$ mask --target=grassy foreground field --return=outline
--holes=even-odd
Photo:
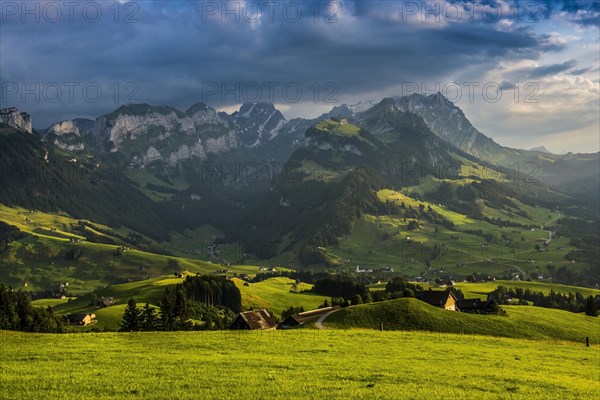
[[[264,332],[201,332],[49,335],[1,332],[0,351],[0,399],[28,399],[284,399],[435,399],[447,397],[461,399],[593,399],[599,395],[600,346],[587,347],[576,343],[533,341],[475,336],[405,332],[292,330]]]

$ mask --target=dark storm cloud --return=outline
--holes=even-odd
[[[577,76],[582,75],[591,70],[589,69],[591,68],[583,68],[581,69],[573,70],[568,73],[571,75]]]
[[[516,87],[516,83],[508,81],[504,81],[500,84],[500,88],[502,91],[506,91],[514,89]]]
[[[596,26],[596,27],[600,26],[600,15],[590,17],[582,18],[574,20],[574,22],[580,25],[585,27],[592,26]]]
[[[309,88],[333,81],[339,90],[338,95],[354,95],[381,90],[406,82],[430,80],[443,81],[454,73],[468,69],[476,79],[499,62],[538,58],[541,53],[564,49],[548,36],[535,33],[531,26],[516,24],[508,30],[486,19],[428,24],[403,19],[403,2],[351,2],[335,3],[330,10],[326,1],[315,8],[315,2],[293,3],[301,6],[303,16],[297,22],[277,11],[270,22],[265,14],[260,23],[251,23],[247,15],[224,15],[224,2],[215,2],[218,12],[206,7],[212,2],[140,2],[128,24],[123,19],[133,11],[122,6],[117,23],[107,2],[101,20],[93,23],[80,16],[73,21],[22,21],[19,15],[9,15],[2,23],[0,39],[1,82],[23,84],[30,93],[23,100],[23,91],[10,95],[16,88],[2,85],[2,106],[14,105],[33,114],[35,127],[46,126],[54,121],[79,116],[96,116],[113,110],[125,101],[147,102],[185,107],[205,99],[212,107],[236,102],[232,95],[224,100],[218,95],[207,97],[203,91],[209,83],[233,88],[235,84],[278,82],[280,87],[289,83],[298,83],[304,90],[303,101],[309,101],[314,97]],[[564,63],[522,72],[533,78],[564,71],[575,65]],[[99,100],[83,92],[83,87],[94,89],[95,84],[102,89]],[[65,90],[57,101],[51,101],[53,82]],[[66,85],[77,83],[73,99],[68,98]],[[275,90],[275,101],[286,101],[279,90]],[[30,92],[39,85],[38,98]],[[554,8],[558,2],[546,2]],[[228,4],[229,9],[235,9],[235,4]],[[333,9],[335,19],[329,21]]]
[[[557,74],[568,70],[576,66],[577,62],[574,60],[570,60],[565,62],[557,64],[546,65],[533,68],[523,68],[518,70],[514,72],[515,75],[524,77],[526,79],[539,79],[543,78],[547,76],[552,76]]]

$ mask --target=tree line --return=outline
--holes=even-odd
[[[65,331],[63,324],[60,318],[56,316],[51,308],[34,307],[31,303],[31,299],[28,294],[20,291],[16,291],[11,288],[0,284],[0,330],[11,330],[31,332],[56,333],[60,333]]]
[[[334,292],[335,293],[330,300],[325,300],[318,308],[336,306],[345,307],[368,303],[399,299],[405,297],[416,297],[418,293],[423,291],[423,287],[419,284],[413,283],[402,277],[396,276],[387,283],[384,290],[376,290],[370,291],[367,287],[365,293],[360,286],[353,286],[360,289],[350,293],[339,290]],[[445,291],[452,292],[459,301],[465,298],[461,290],[453,287],[448,287]],[[345,276],[339,280],[345,282],[341,287],[348,288],[352,287],[346,280],[352,281],[352,276]],[[329,288],[336,288],[335,284]],[[321,294],[326,294],[328,293],[315,292]],[[328,281],[327,285],[333,285]]]
[[[535,306],[547,308],[551,308],[564,310],[572,312],[584,312],[590,316],[598,316],[598,301],[592,296],[585,297],[579,292],[574,293],[570,292],[567,294],[557,292],[552,290],[547,294],[540,291],[533,291],[529,288],[525,289],[519,288],[508,288],[503,286],[499,286],[487,296],[500,304],[509,304],[508,299],[516,298],[520,300],[519,304],[528,304],[529,300]]]
[[[158,308],[153,307],[147,303],[140,309],[135,299],[131,298],[124,312],[119,330],[128,332],[141,331],[172,331],[210,329],[226,329],[233,320],[236,313],[241,312],[241,293],[234,283],[225,279],[206,276],[188,276],[184,282],[173,286],[167,286]],[[200,324],[192,322],[192,319],[202,321]]]

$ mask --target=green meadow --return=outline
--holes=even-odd
[[[383,332],[368,330],[334,330],[330,329],[250,332],[188,332],[116,333],[45,335],[0,331],[1,372],[0,398],[8,400],[81,399],[257,399],[427,399],[445,398],[526,400],[535,399],[576,400],[597,398],[600,393],[598,382],[600,348],[597,344],[588,348],[580,343],[521,340],[472,335],[459,335],[418,332]]]
[[[575,249],[570,243],[570,239],[564,236],[552,239],[549,246],[540,251],[535,251],[536,243],[539,247],[549,237],[550,231],[543,229],[560,217],[560,213],[539,207],[528,206],[513,199],[522,211],[526,211],[528,219],[507,210],[499,210],[482,206],[484,214],[489,218],[497,218],[536,227],[529,229],[510,227],[502,227],[455,212],[440,204],[420,201],[398,191],[383,189],[376,194],[383,203],[388,201],[417,209],[421,203],[455,225],[452,229],[424,220],[418,221],[419,229],[409,230],[409,223],[414,219],[391,215],[363,215],[355,224],[351,233],[340,239],[339,246],[326,249],[327,254],[341,262],[351,260],[345,264],[345,268],[354,268],[357,264],[364,267],[377,268],[387,265],[394,267],[395,271],[410,276],[420,275],[429,272],[425,265],[428,260],[432,269],[441,269],[445,272],[462,277],[475,273],[486,273],[498,276],[509,270],[525,273],[547,273],[546,265],[551,264],[556,268],[566,266],[572,271],[580,271],[588,265],[580,263],[573,264],[564,258],[566,254]],[[489,240],[478,234],[479,229],[490,236]]]
[[[41,299],[33,301],[33,305],[44,307],[51,306],[57,314],[63,315],[71,313],[95,313],[97,322],[91,325],[83,327],[73,327],[78,331],[88,331],[92,329],[117,329],[122,320],[123,313],[128,300],[133,297],[141,306],[147,302],[157,308],[167,286],[181,283],[189,273],[184,273],[182,279],[171,275],[127,283],[107,286],[93,291],[100,297],[113,297],[114,305],[107,308],[100,308],[90,305],[90,293],[71,299]],[[246,309],[266,308],[279,315],[291,306],[302,307],[306,310],[317,309],[328,297],[306,292],[312,288],[311,284],[303,283],[294,288],[294,280],[284,277],[275,277],[255,283],[249,283],[237,278],[231,278],[240,290],[242,297],[242,306]]]
[[[547,294],[552,291],[565,294],[572,293],[579,293],[585,297],[600,295],[600,290],[582,287],[565,285],[548,282],[522,281],[508,281],[499,280],[495,281],[470,283],[466,282],[458,282],[453,285],[462,291],[466,298],[470,298],[479,297],[483,299],[487,298],[487,294],[494,290],[501,285],[506,287],[513,288],[529,289],[534,292],[540,292]]]
[[[232,278],[237,287],[239,288],[242,296],[242,306],[246,309],[266,308],[278,314],[280,314],[291,306],[302,307],[306,310],[315,309],[330,297],[318,295],[313,293],[305,293],[301,292],[312,289],[312,284],[300,283],[292,292],[292,285],[296,282],[292,279],[284,277],[278,277],[272,278],[255,283],[248,283],[248,287],[244,285],[244,281],[236,278]]]
[[[173,235],[171,243],[157,243],[144,236],[152,245],[161,246],[175,254],[171,256],[133,249],[118,237],[125,237],[134,232],[124,227],[113,229],[100,224],[85,220],[86,230],[103,239],[114,244],[87,241],[74,227],[80,225],[80,221],[61,213],[49,213],[8,206],[0,204],[0,220],[17,228],[30,235],[20,240],[10,243],[0,266],[0,281],[13,287],[28,291],[53,288],[61,282],[69,283],[68,292],[75,295],[83,295],[93,290],[111,285],[135,281],[146,278],[151,280],[164,275],[185,271],[203,274],[217,274],[218,270],[226,268],[229,272],[221,275],[232,276],[244,273],[252,276],[261,271],[259,265],[232,265],[225,267],[217,263],[189,257],[190,252],[218,232],[206,227],[186,231],[182,234]],[[222,258],[239,257],[240,249],[238,245],[228,249],[223,246]],[[285,269],[277,265],[279,270]]]
[[[161,277],[122,284],[112,285],[93,291],[100,297],[113,297],[115,305],[105,308],[100,308],[90,305],[90,293],[83,295],[69,301],[60,300],[52,307],[57,314],[84,313],[92,313],[96,314],[97,323],[84,327],[77,327],[73,329],[85,331],[96,328],[101,329],[105,328],[112,329],[117,329],[122,319],[123,313],[127,303],[130,298],[135,298],[142,305],[147,302],[154,306],[158,306],[167,285],[173,285],[182,282],[184,278],[178,278],[174,276],[163,276]],[[47,300],[41,299],[33,302],[34,305],[43,306]]]
[[[323,120],[316,124],[315,128],[322,131],[327,131],[337,135],[346,136],[352,136],[356,135],[360,132],[360,128],[351,124],[338,122],[331,120]]]

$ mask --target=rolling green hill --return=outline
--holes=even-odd
[[[524,306],[503,306],[508,315],[480,315],[449,311],[440,309],[413,298],[404,298],[395,300],[348,307],[333,314],[325,320],[325,325],[334,328],[361,328],[378,329],[381,321],[385,330],[422,330],[434,332],[457,333],[533,339],[546,339],[576,341],[582,342],[588,335],[596,344],[600,339],[600,319],[566,311]]]
[[[122,284],[112,285],[101,288],[94,291],[99,297],[114,297],[114,305],[106,308],[100,308],[90,305],[90,294],[88,293],[70,301],[63,301],[53,306],[54,311],[60,315],[64,315],[74,313],[94,313],[98,322],[92,325],[82,328],[77,328],[80,330],[89,330],[94,328],[101,329],[105,328],[112,329],[117,329],[121,321],[128,299],[135,298],[138,303],[143,303],[147,302],[157,307],[167,285],[173,285],[182,282],[184,278],[179,278],[172,276],[163,276],[161,277]],[[33,301],[33,305],[42,306],[46,305],[47,299]]]
[[[339,239],[338,246],[328,246],[326,253],[348,269],[354,269],[356,265],[372,268],[379,268],[389,264],[397,272],[410,276],[422,275],[432,279],[437,276],[452,276],[459,281],[472,273],[487,274],[500,278],[512,271],[524,276],[548,274],[547,264],[555,268],[566,268],[574,274],[584,273],[591,266],[584,262],[573,263],[565,256],[577,249],[569,236],[556,234],[558,221],[562,213],[539,206],[533,207],[514,199],[514,206],[521,210],[520,214],[511,213],[502,208],[482,207],[483,219],[466,215],[438,202],[415,198],[405,192],[413,193],[409,187],[401,190],[383,189],[377,192],[378,199],[385,205],[393,204],[401,207],[393,212],[380,214],[365,213],[357,220],[349,234]]]
[[[339,237],[349,233],[357,219],[365,212],[376,213],[385,213],[385,204],[377,198],[376,192],[389,186],[391,182],[401,183],[403,174],[397,167],[398,159],[406,156],[406,162],[421,162],[429,158],[428,162],[449,162],[454,159],[450,148],[433,135],[423,124],[388,143],[381,142],[367,130],[359,127],[343,119],[329,119],[318,123],[306,131],[307,146],[300,148],[293,153],[283,169],[284,173],[275,178],[273,188],[242,222],[237,239],[247,242],[249,237],[264,243],[274,243],[273,252],[277,254],[293,249],[298,250],[307,247],[335,245]],[[411,116],[402,113],[391,116],[391,125]]]
[[[16,206],[58,213],[63,210],[76,218],[91,218],[104,224],[114,226],[124,225],[158,238],[167,237],[157,228],[162,224],[152,201],[133,186],[123,174],[119,163],[105,164],[94,158],[83,155],[75,157],[71,154],[60,149],[44,143],[38,135],[25,134],[4,124],[0,124],[0,136],[2,143],[0,150],[0,161],[3,171],[0,181],[0,203],[10,206]]]
[[[410,276],[426,275],[432,280],[435,276],[433,272],[441,270],[446,274],[460,280],[473,273],[490,274],[500,278],[509,270],[530,274],[535,272],[547,273],[546,265],[551,262],[557,268],[564,266],[575,272],[580,272],[588,266],[584,263],[572,263],[564,257],[575,248],[569,244],[569,238],[564,236],[554,240],[544,253],[535,251],[535,246],[548,232],[506,228],[501,228],[483,221],[465,219],[466,223],[462,225],[455,225],[452,229],[421,219],[419,223],[419,229],[409,229],[409,223],[417,219],[391,215],[380,216],[365,214],[355,224],[351,233],[339,240],[339,246],[327,248],[327,254],[341,261],[352,260],[345,264],[347,269],[354,269],[357,264],[365,267],[376,268],[389,265],[397,272]],[[476,233],[479,229],[494,236],[491,241]],[[426,265],[429,260],[430,268]]]
[[[2,253],[0,264],[0,282],[25,290],[42,290],[53,289],[60,283],[69,283],[67,293],[79,295],[107,285],[155,277],[176,272],[187,271],[194,273],[212,273],[223,268],[221,265],[190,258],[160,254],[135,248],[131,243],[139,243],[139,247],[152,249],[160,245],[155,241],[123,227],[116,229],[87,220],[74,219],[65,213],[52,213],[7,206],[0,204],[0,221],[17,228],[28,236],[9,243]],[[260,270],[255,266],[228,267],[232,272],[254,274]]]
[[[184,273],[182,279],[171,275],[127,283],[108,286],[94,290],[98,297],[113,297],[115,305],[105,308],[100,308],[90,305],[90,292],[70,300],[50,299],[41,299],[33,301],[33,305],[43,307],[52,306],[55,312],[60,315],[64,315],[72,313],[96,313],[98,323],[78,329],[86,331],[92,329],[117,329],[121,321],[128,299],[133,298],[138,302],[140,306],[147,302],[157,308],[167,286],[183,282],[185,276],[193,274]],[[266,308],[280,315],[285,310],[292,306],[297,307],[303,307],[307,310],[316,309],[327,297],[311,293],[291,292],[294,280],[282,277],[277,277],[264,280],[257,283],[248,283],[248,287],[244,285],[245,281],[237,278],[232,278],[242,295],[242,306],[246,309]],[[232,272],[251,274],[257,272],[258,268],[251,266],[230,267]],[[298,285],[297,291],[311,290],[312,285],[305,283]]]

